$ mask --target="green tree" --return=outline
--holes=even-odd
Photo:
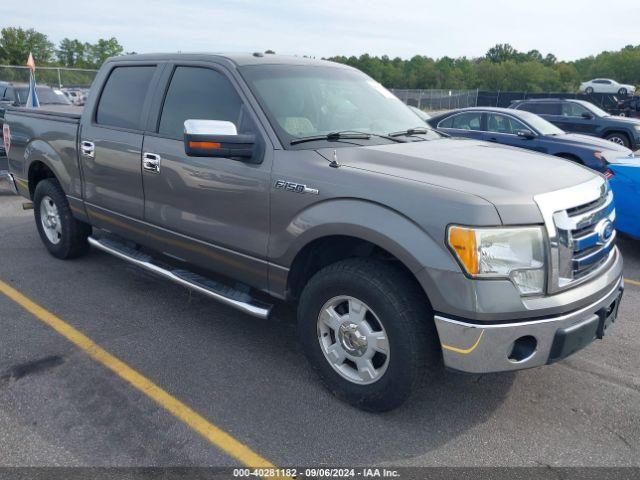
[[[83,43],[76,39],[72,40],[68,38],[64,38],[59,44],[57,51],[57,56],[59,61],[63,66],[70,67],[84,67],[88,66],[88,62],[87,57],[91,46],[87,43]]]
[[[96,68],[102,65],[107,58],[120,55],[124,52],[124,48],[119,43],[116,38],[113,37],[109,39],[99,39],[97,43],[89,45],[88,56],[89,63]]]
[[[14,27],[5,27],[0,32],[0,62],[13,65],[24,65],[28,58],[30,52],[33,54],[36,64],[48,64],[52,62],[55,52],[53,43],[48,40],[47,36],[32,29],[25,29]]]

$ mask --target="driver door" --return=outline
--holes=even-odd
[[[223,70],[208,66],[184,64],[170,66],[168,84],[161,87],[167,93],[158,108],[154,131],[145,133],[143,148],[143,158],[153,159],[158,169],[144,167],[142,172],[145,197],[144,217],[154,230],[150,236],[153,248],[211,271],[237,279],[249,285],[262,289],[267,287],[267,265],[266,258],[269,227],[269,204],[271,153],[268,149],[261,163],[250,163],[231,158],[191,157],[184,154],[184,122],[189,119],[222,120],[234,123],[238,133],[253,133],[261,143],[264,137],[244,99]]]

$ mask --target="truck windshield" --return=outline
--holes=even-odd
[[[381,85],[361,72],[346,68],[327,66],[274,65],[242,66],[240,71],[258,100],[285,147],[290,147],[292,142],[301,148],[318,148],[314,142],[297,143],[296,139],[316,136],[321,137],[337,132],[356,132],[372,134],[366,143],[389,143],[390,139],[383,138],[391,132],[400,132],[412,129],[422,129],[427,126],[401,101]],[[428,130],[422,137],[440,138],[438,134]],[[317,142],[328,141],[318,137]]]
[[[37,94],[39,103],[42,105],[49,105],[53,104],[64,105],[70,105],[71,103],[61,91],[46,87],[36,87]],[[28,94],[28,87],[16,88],[16,93],[18,98],[18,102],[22,105],[26,105]]]

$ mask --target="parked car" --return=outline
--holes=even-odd
[[[113,57],[101,67],[82,115],[11,108],[7,115],[10,167],[15,191],[33,200],[36,226],[45,248],[58,259],[77,257],[93,247],[259,318],[269,318],[271,307],[264,294],[297,303],[299,339],[305,354],[331,392],[360,408],[379,411],[398,407],[410,394],[425,369],[449,368],[474,373],[517,370],[556,362],[603,336],[616,317],[623,289],[622,259],[616,243],[614,199],[603,176],[583,167],[534,152],[442,136],[427,127],[398,98],[368,76],[348,66],[319,60],[271,55],[166,54]]]
[[[614,193],[616,208],[616,229],[640,241],[640,158],[621,157],[610,162],[609,167],[611,173],[609,176],[609,183]]]
[[[594,79],[580,84],[580,91],[587,94],[600,93],[616,94],[624,97],[625,96],[635,93],[636,87],[632,85],[622,84],[610,79]]]
[[[605,140],[585,135],[567,133],[539,116],[527,111],[489,107],[476,107],[456,110],[431,118],[428,123],[439,131],[455,136],[470,138],[523,148],[560,157],[577,162],[602,173],[608,172],[608,159],[634,155],[630,149]]]
[[[83,106],[85,103],[85,99],[83,93],[77,89],[65,88],[60,89],[73,105],[79,106]]]
[[[620,145],[636,150],[640,148],[640,120],[619,117],[613,116],[589,102],[575,99],[526,99],[512,102],[509,108],[528,111],[537,114],[565,131],[589,135],[604,138]]]
[[[640,96],[635,96],[621,101],[619,101],[617,107],[617,112],[619,116],[622,116],[636,118],[640,118]]]
[[[617,210],[616,226],[618,230],[630,235],[640,237],[640,178],[638,165],[640,161],[630,149],[599,138],[583,135],[567,133],[535,114],[521,110],[486,107],[488,108],[468,108],[446,113],[433,118],[428,122],[432,127],[450,135],[482,140],[549,154],[576,162],[604,174],[609,180],[614,193]]]

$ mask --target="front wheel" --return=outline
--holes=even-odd
[[[595,92],[594,91],[593,87],[587,87],[585,91],[585,92],[587,95],[591,95]]]
[[[630,148],[630,142],[628,138],[625,134],[621,133],[614,133],[607,135],[605,138],[610,141],[619,145],[621,145],[625,147]]]
[[[395,265],[368,258],[355,258],[338,262],[323,269],[310,280],[301,296],[298,311],[299,338],[307,357],[328,389],[338,397],[359,408],[371,411],[388,411],[401,405],[409,396],[425,370],[439,365],[441,356],[433,319],[433,313],[423,292],[411,277]]]
[[[628,92],[626,88],[620,88],[618,92],[619,95],[625,97],[627,96]]]
[[[87,238],[91,233],[91,226],[74,218],[65,194],[56,179],[44,179],[37,184],[34,194],[34,211],[37,228],[42,241],[49,252],[55,257],[61,259],[68,259],[78,257],[88,250]]]

